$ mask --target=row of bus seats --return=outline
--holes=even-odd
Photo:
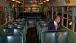
[[[46,20],[40,19],[39,19],[37,23],[37,34],[39,38],[39,43],[41,40],[41,33],[47,30],[48,29],[47,24],[49,24],[44,21]]]
[[[27,21],[27,25],[33,27],[35,27],[36,21],[35,19],[30,19],[28,20]]]
[[[2,31],[0,35],[0,43],[21,43],[26,42],[26,40],[27,28],[26,29],[27,25],[26,26],[27,22],[19,21],[14,21],[9,23],[8,22],[7,26],[3,27]]]
[[[27,26],[28,25],[29,26],[33,26],[31,27],[36,26],[37,30],[37,34],[39,38],[39,42],[42,43],[68,43],[68,38],[67,31],[65,30],[52,31],[48,31],[48,23],[51,22],[47,19],[36,19],[38,20],[32,19],[26,20],[26,22],[22,21],[23,20],[19,21],[21,19],[17,20],[17,22],[15,21],[11,22],[6,26],[2,29],[2,33],[0,35],[0,43],[21,43],[26,42]]]
[[[45,20],[39,20],[37,23],[37,34],[39,37],[39,42],[42,43],[68,43],[68,35],[66,30],[65,29],[54,31],[56,30],[48,30],[48,25],[49,21]]]

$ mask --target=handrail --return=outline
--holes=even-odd
[[[49,30],[46,32],[65,32],[67,30]]]
[[[68,43],[76,43],[76,33],[64,26],[62,26],[63,28],[67,30],[68,34]]]
[[[2,27],[11,21],[8,21],[8,22],[2,25],[1,27]]]
[[[64,28],[74,33],[75,35],[76,33],[76,32],[74,32],[68,28],[64,26],[61,26]]]

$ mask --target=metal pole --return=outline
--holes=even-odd
[[[57,6],[55,9],[55,13],[56,17],[58,12],[57,11]]]
[[[52,21],[53,19],[54,8],[52,6]]]
[[[72,27],[71,28],[74,33],[75,25],[75,21],[74,23],[75,18],[74,14],[75,16],[76,7],[74,5],[72,8]]]
[[[52,20],[52,15],[50,11],[51,11],[51,7],[49,7],[49,16],[48,14],[49,18],[50,19]]]
[[[4,11],[5,17],[6,24],[8,22],[7,17],[7,12],[6,8],[8,7],[4,7]]]
[[[10,17],[12,22],[14,19],[14,15],[12,14],[14,14],[13,10],[14,10],[11,6],[10,9]]]
[[[0,18],[0,29],[1,27],[1,16]]]
[[[68,27],[69,29],[68,22],[69,20],[67,20],[66,23],[66,27]],[[67,11],[69,11],[69,6],[67,6]],[[70,14],[67,14],[67,19],[68,19],[68,15]]]
[[[25,7],[24,2],[25,0],[23,0],[23,19],[24,17],[24,5]]]
[[[13,20],[10,18],[12,18],[11,15],[10,8],[9,11],[9,21]]]
[[[23,43],[23,33],[19,31],[18,31],[22,36],[22,43]]]
[[[64,15],[64,10],[65,12],[64,7],[62,7],[62,22],[61,20],[62,24],[63,27],[64,21],[63,19]]]

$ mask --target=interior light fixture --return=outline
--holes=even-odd
[[[33,1],[30,1],[30,3],[33,3]]]
[[[13,0],[11,1],[15,1],[17,0]]]
[[[15,1],[18,3],[20,1]]]
[[[42,2],[38,4],[43,4],[43,2]]]
[[[22,2],[17,2],[20,3]]]
[[[72,25],[72,22],[70,22],[69,25]]]
[[[18,3],[20,3],[20,1],[15,1]]]
[[[48,1],[50,0],[45,0]]]
[[[37,6],[33,4],[32,6]]]
[[[45,0],[44,3],[46,2]]]

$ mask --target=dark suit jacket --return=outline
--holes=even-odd
[[[53,21],[49,23],[48,26],[48,30],[55,30],[54,21]],[[58,27],[57,30],[60,30],[59,25],[58,23]]]

